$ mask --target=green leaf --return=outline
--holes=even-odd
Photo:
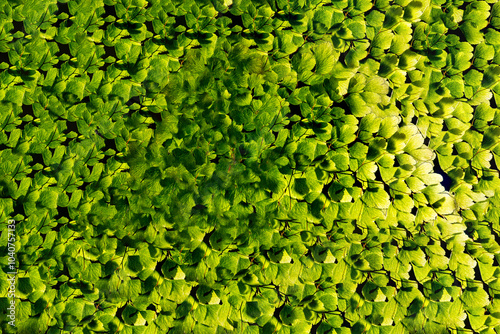
[[[487,306],[489,303],[489,297],[487,293],[482,288],[478,286],[473,286],[475,287],[470,287],[466,288],[461,297],[461,299],[465,305],[466,308],[469,309],[479,308]]]
[[[317,45],[314,49],[314,57],[316,61],[316,74],[326,74],[331,72],[333,68],[335,63],[338,59],[338,54],[336,53],[332,43],[324,42]]]
[[[363,195],[363,201],[368,207],[380,209],[385,209],[389,208],[390,204],[390,199],[389,194],[386,193],[383,188],[381,188],[375,185],[373,185],[366,189]]]

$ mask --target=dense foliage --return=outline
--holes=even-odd
[[[500,238],[500,144],[500,84],[500,2],[443,0],[223,0],[76,0],[1,0],[0,5],[0,216],[3,223],[12,217],[18,221],[17,333],[450,333],[464,332],[497,333],[500,329]],[[7,294],[6,268],[0,272],[0,295]],[[2,230],[0,249],[6,255],[7,233]],[[2,316],[2,332],[10,332],[6,316]],[[1,298],[2,313],[8,307],[8,298]]]

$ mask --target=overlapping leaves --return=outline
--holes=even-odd
[[[274,2],[214,1],[115,1],[3,3],[0,51],[6,55],[0,76],[1,217],[17,219],[19,274],[18,332],[244,332],[458,332],[469,331],[489,333],[497,328],[497,237],[500,230],[498,151],[500,118],[496,104],[498,97],[499,7],[491,1],[460,2],[430,1],[278,1]]]

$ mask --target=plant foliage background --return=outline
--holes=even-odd
[[[0,2],[0,194],[0,220],[17,219],[18,270],[17,333],[452,333],[464,332],[497,333],[500,328],[499,277],[500,189],[499,170],[500,111],[497,107],[500,91],[500,2],[490,1],[432,0],[348,0],[340,1],[294,0],[218,1],[4,0]],[[0,274],[0,289],[5,297],[8,287],[5,267]],[[1,253],[7,254],[6,228],[1,235]],[[1,331],[10,331],[4,313]],[[1,298],[1,309],[7,309],[8,298]]]

